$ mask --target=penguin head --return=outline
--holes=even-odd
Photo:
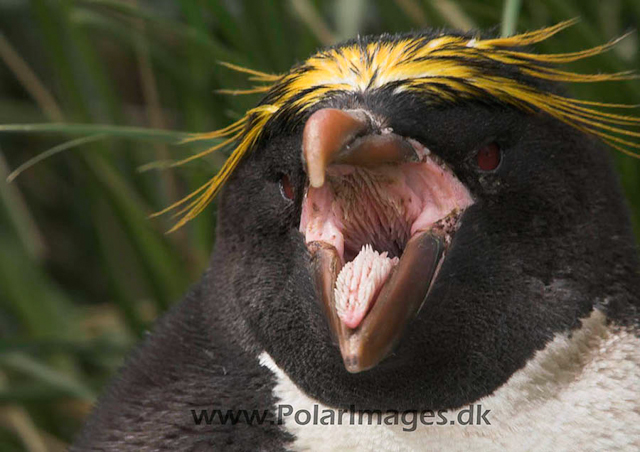
[[[430,33],[362,38],[324,50],[280,77],[250,71],[256,79],[269,83],[264,100],[240,121],[214,136],[231,136],[238,144],[223,171],[197,194],[187,215],[197,214],[225,181],[220,198],[216,246],[209,274],[214,282],[211,303],[222,303],[227,320],[247,335],[246,346],[266,351],[299,388],[312,397],[331,406],[356,406],[369,409],[448,409],[470,403],[498,388],[558,334],[574,331],[594,308],[603,310],[616,322],[632,318],[638,283],[638,258],[625,209],[602,140],[617,145],[595,125],[615,119],[585,103],[565,97],[556,82],[589,76],[563,72],[548,65],[563,59],[526,52],[519,47],[545,39],[568,24],[508,38],[494,39],[446,33]],[[610,126],[624,136],[625,128]],[[568,62],[578,54],[563,54]]]

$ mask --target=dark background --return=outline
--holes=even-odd
[[[269,72],[283,72],[321,46],[360,34],[406,31],[423,27],[493,28],[498,34],[505,9],[516,7],[519,1],[427,0],[244,0],[0,0],[0,450],[65,450],[98,393],[123,360],[125,354],[159,313],[175,302],[204,269],[214,240],[215,205],[175,234],[165,235],[172,223],[172,218],[149,219],[147,215],[169,205],[207,181],[225,159],[221,153],[176,169],[161,169],[168,163],[203,147],[175,144],[188,132],[205,132],[230,124],[260,97],[216,94],[215,89],[251,87],[244,77],[216,64],[221,60]],[[524,0],[517,15],[507,15],[506,30],[526,31],[580,16],[582,22],[536,47],[541,52],[556,53],[586,49],[638,28],[639,0]],[[638,35],[634,32],[611,52],[570,65],[571,70],[594,73],[639,69]],[[640,104],[640,82],[636,81],[570,86],[571,93],[587,100]],[[632,210],[636,231],[640,231],[640,161],[612,151]],[[12,184],[4,183],[5,178],[22,163],[46,151],[55,155],[22,173]],[[17,132],[15,124],[40,124]],[[620,113],[638,115],[638,109]]]

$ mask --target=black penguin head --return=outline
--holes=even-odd
[[[517,41],[484,40],[457,35],[424,34],[363,39],[322,52],[276,81],[263,102],[237,128],[243,150],[223,177],[229,180],[221,196],[217,243],[210,273],[229,319],[251,335],[247,342],[264,349],[304,392],[329,405],[384,409],[442,409],[462,406],[494,391],[558,333],[570,332],[597,306],[619,320],[631,315],[633,292],[638,290],[638,261],[625,210],[603,146],[583,131],[586,127],[567,112],[572,100],[559,96],[541,74],[554,74],[545,66],[511,64],[505,58],[514,51],[519,62],[525,53],[509,50]],[[558,104],[536,105],[541,98]]]

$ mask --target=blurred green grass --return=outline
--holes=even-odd
[[[31,0],[0,0],[0,285],[0,450],[65,450],[99,391],[155,317],[171,305],[204,269],[214,240],[215,216],[214,205],[176,234],[164,235],[171,225],[171,218],[147,219],[149,213],[160,210],[206,181],[225,159],[217,154],[207,160],[171,170],[153,169],[151,162],[176,160],[199,149],[193,146],[175,146],[185,132],[210,131],[228,124],[259,98],[217,95],[215,89],[248,87],[248,82],[216,63],[221,60],[269,72],[282,72],[320,47],[357,34],[397,32],[424,27],[491,28],[498,31],[504,14],[503,31],[534,29],[578,16],[581,23],[537,47],[541,51],[559,53],[595,46],[639,27],[640,3],[636,0],[533,0],[527,1],[417,0]],[[640,69],[637,33],[630,36],[611,52],[573,65],[580,72],[601,72]],[[574,94],[584,99],[640,104],[640,83],[631,81],[570,87]],[[640,161],[616,154],[616,162],[632,211],[636,231],[640,231]],[[12,185],[3,183],[11,171],[29,159],[49,149],[53,154],[66,150],[24,172]],[[48,126],[12,130],[11,124],[44,124]]]

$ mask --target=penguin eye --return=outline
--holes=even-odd
[[[479,169],[483,171],[492,171],[496,169],[499,165],[501,161],[502,155],[500,147],[495,143],[491,143],[484,146],[479,149],[476,155],[476,162]]]
[[[289,178],[286,174],[281,176],[279,183],[281,193],[283,197],[289,200],[293,200],[295,195],[294,191]]]

